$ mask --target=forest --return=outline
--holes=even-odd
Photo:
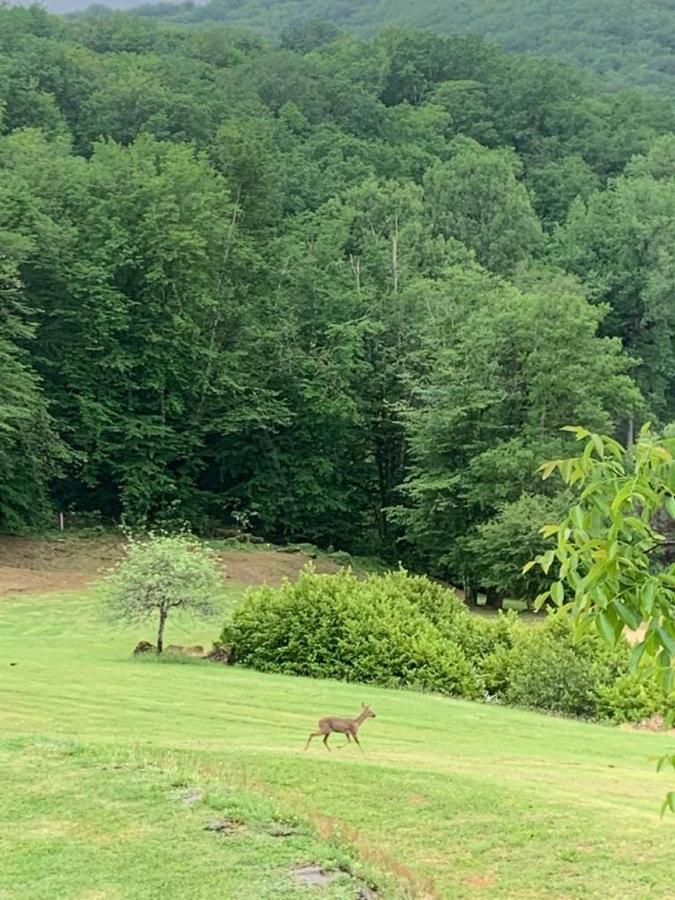
[[[139,15],[169,17],[177,21],[192,23],[214,20],[254,29],[275,40],[310,22],[329,22],[334,28],[350,31],[362,37],[371,37],[382,28],[391,25],[432,29],[438,34],[480,35],[512,51],[525,51],[547,57],[556,57],[598,72],[604,86],[611,89],[639,86],[672,95],[675,85],[675,8],[666,0],[645,0],[640,5],[624,0],[608,0],[601,4],[586,0],[571,0],[561,5],[546,0],[418,0],[412,3],[401,0],[237,0],[208,0],[204,4],[188,0],[173,5],[169,2],[147,3],[136,10]],[[89,0],[53,0],[55,7],[71,9],[88,5]],[[137,0],[114,0],[109,6],[137,6]]]
[[[538,591],[543,573],[520,574],[522,563],[541,550],[538,530],[570,505],[562,482],[540,480],[538,464],[566,452],[565,425],[578,424],[628,441],[646,420],[664,427],[675,418],[675,112],[671,99],[636,90],[603,92],[594,79],[567,64],[510,53],[483,40],[394,27],[362,39],[314,22],[288,30],[278,47],[255,33],[212,21],[189,25],[119,13],[61,18],[38,7],[0,9],[0,530],[42,529],[61,511],[77,522],[139,526],[187,524],[204,535],[235,526],[277,542],[306,542],[389,559],[484,590],[524,597]]]

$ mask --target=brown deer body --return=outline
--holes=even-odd
[[[325,717],[319,720],[319,727],[317,731],[310,734],[304,749],[308,748],[311,741],[314,737],[323,736],[323,742],[327,750],[331,751],[328,742],[329,736],[333,733],[341,733],[346,735],[348,744],[353,738],[357,745],[363,750],[359,741],[357,732],[364,721],[368,718],[375,718],[375,714],[371,709],[369,705],[363,704],[362,709],[358,716],[354,719],[339,717]]]

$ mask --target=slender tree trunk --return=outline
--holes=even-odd
[[[398,294],[399,288],[399,224],[398,215],[395,218],[395,224],[394,233],[392,236],[392,247],[391,245],[392,259],[393,292]]]
[[[632,450],[634,443],[634,416],[630,415],[628,423],[626,444],[628,450]]]
[[[168,615],[168,611],[165,606],[161,606],[160,609],[159,623],[157,641],[157,653],[162,653],[163,649],[164,630],[166,621]]]

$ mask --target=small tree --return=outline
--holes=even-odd
[[[212,551],[185,535],[154,535],[145,541],[130,539],[124,559],[112,570],[107,579],[108,610],[112,618],[132,622],[145,620],[154,615],[158,615],[157,652],[162,653],[165,626],[170,611],[174,609],[186,610],[200,616],[210,616],[216,612],[212,599],[222,587],[222,577]]]

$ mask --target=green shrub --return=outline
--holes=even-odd
[[[628,673],[629,647],[624,640],[612,648],[593,633],[576,640],[570,620],[556,613],[540,623],[526,624],[513,612],[490,617],[472,614],[453,592],[426,578],[399,571],[357,579],[349,570],[333,575],[318,575],[306,570],[295,583],[285,583],[281,588],[261,587],[249,591],[224,630],[220,641],[234,646],[237,659],[245,665],[268,671],[413,688],[473,699],[485,696],[500,702],[566,715],[617,722],[638,721],[657,712],[665,715],[668,706],[664,696]]]
[[[644,671],[634,673],[626,673],[615,679],[612,683],[603,685],[598,689],[598,717],[617,724],[628,723],[636,723],[657,714],[665,717],[675,709],[675,696],[668,697],[664,694],[662,686],[653,678],[644,677]]]
[[[565,715],[594,718],[599,714],[601,692],[628,671],[629,647],[623,640],[615,647],[610,647],[593,633],[576,640],[571,623],[566,618],[552,614],[543,624],[513,626],[511,647],[505,643],[486,658],[483,668],[483,675],[487,690],[507,704],[526,706]]]
[[[459,613],[461,605],[453,593],[423,578],[418,578],[399,572],[358,580],[349,570],[333,575],[319,575],[307,570],[293,583],[286,583],[279,589],[264,587],[250,590],[234,613],[231,624],[226,626],[221,637],[223,643],[232,644],[240,663],[263,670],[316,677],[324,677],[396,687],[411,687],[475,699],[481,695],[480,681],[461,648],[443,635],[425,611],[435,606],[448,608],[436,610],[438,617],[450,619]]]
[[[504,699],[509,704],[527,706],[561,714],[593,718],[597,709],[592,680],[588,677],[593,662],[583,660],[569,646],[538,634],[534,628],[530,636],[524,636],[512,650],[508,662],[506,686],[504,690]]]

